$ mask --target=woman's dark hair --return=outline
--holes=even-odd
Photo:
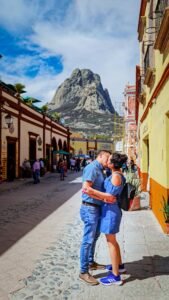
[[[126,154],[121,154],[117,152],[116,152],[112,154],[111,162],[114,166],[115,169],[118,169],[122,167],[123,163],[124,163],[126,162],[128,158]]]

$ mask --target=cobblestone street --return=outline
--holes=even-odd
[[[169,238],[163,234],[153,214],[148,208],[147,194],[142,194],[142,210],[123,214],[121,229],[118,239],[122,248],[123,259],[126,264],[127,273],[122,276],[124,283],[121,287],[115,286],[105,287],[101,286],[91,287],[78,280],[79,266],[79,250],[82,232],[82,225],[79,217],[80,197],[81,179],[78,174],[73,173],[69,175],[63,183],[58,180],[58,174],[50,174],[42,179],[40,185],[33,185],[30,181],[13,186],[10,190],[4,186],[0,185],[0,211],[1,215],[0,244],[1,255],[0,262],[0,299],[23,300],[63,300],[74,299],[87,300],[102,299],[127,300],[132,299],[145,300],[154,299],[167,300],[169,292]],[[99,239],[96,251],[96,261],[106,264],[110,263],[108,252],[104,236]],[[106,272],[92,271],[99,280]]]

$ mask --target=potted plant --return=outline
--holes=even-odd
[[[166,233],[169,234],[169,195],[167,199],[167,201],[164,197],[163,195],[162,208],[162,210],[164,218],[166,225]]]
[[[139,210],[141,208],[140,201],[140,197],[141,189],[140,180],[137,176],[136,173],[128,172],[127,171],[126,178],[126,182],[130,183],[131,184],[135,187],[135,195],[133,199],[132,198],[131,203],[129,211]]]

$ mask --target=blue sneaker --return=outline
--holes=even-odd
[[[108,286],[115,284],[113,285],[122,285],[123,283],[121,279],[121,276],[120,275],[116,276],[112,273],[109,274],[109,275],[105,277],[100,279],[100,283],[103,285]]]
[[[119,273],[121,273],[121,274],[126,272],[126,270],[124,264],[120,264],[122,265],[119,265]],[[110,271],[112,271],[112,265],[106,265],[106,269]]]

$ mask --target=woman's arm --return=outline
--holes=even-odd
[[[84,187],[82,191],[90,196],[95,199],[101,200],[108,203],[112,203],[116,202],[116,197],[108,193],[101,192],[97,190],[93,189],[94,188],[87,186],[89,187]]]

